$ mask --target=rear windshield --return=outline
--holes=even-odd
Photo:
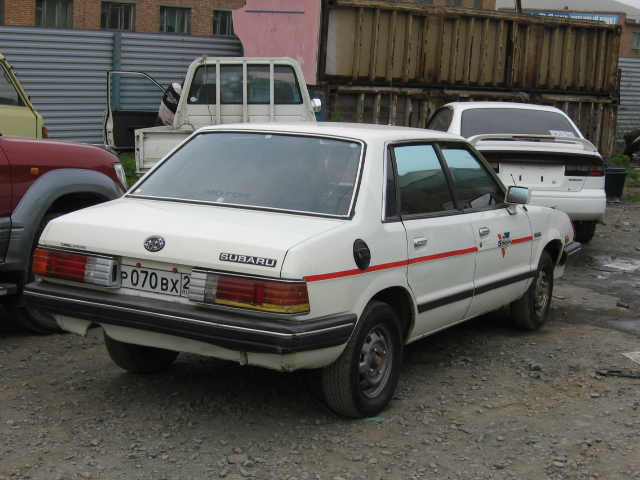
[[[573,137],[581,137],[565,116],[554,112],[524,109],[496,108],[486,109],[480,108],[463,111],[461,122],[461,135],[467,138],[477,135],[486,134],[514,134],[547,135]]]
[[[264,133],[229,132],[197,134],[143,180],[131,195],[164,199],[199,202],[310,213],[335,216],[348,216],[351,212],[363,148],[360,142],[323,137],[301,136]]]

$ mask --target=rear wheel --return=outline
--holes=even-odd
[[[36,333],[45,335],[55,333],[59,333],[63,331],[59,326],[53,315],[32,308],[25,305],[22,299],[22,292],[19,292],[20,296],[16,305],[6,305],[6,309],[12,316],[14,320],[22,326]],[[47,224],[52,220],[62,214],[49,214],[44,217],[40,223],[36,232],[30,255],[27,283],[33,282],[35,279],[32,269],[33,254],[38,243],[39,238]]]
[[[146,374],[158,373],[167,369],[173,362],[178,355],[178,352],[154,347],[142,346],[123,342],[113,339],[104,332],[104,340],[107,351],[112,360],[120,367],[133,373]]]
[[[546,320],[550,306],[553,288],[553,271],[554,267],[553,262],[549,253],[544,251],[541,256],[535,278],[526,292],[521,298],[511,303],[510,307],[511,313],[511,318],[513,325],[520,329],[533,331],[541,327]]]
[[[344,351],[336,361],[322,371],[322,386],[328,404],[336,412],[349,417],[362,418],[375,415],[384,409],[392,399],[399,377],[403,351],[402,327],[396,312],[387,304],[375,301],[366,307],[356,328]]]
[[[596,221],[587,222],[589,221],[578,221],[574,222],[575,234],[575,240],[579,242],[586,243],[592,240],[595,234],[596,228]]]

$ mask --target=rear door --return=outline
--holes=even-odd
[[[104,142],[116,151],[134,150],[135,145],[135,130],[154,126],[165,90],[162,86],[146,74],[139,72],[108,71],[108,109],[105,115],[104,124]]]
[[[417,302],[418,315],[412,336],[416,338],[446,327],[463,319],[469,307],[473,295],[476,246],[471,224],[467,215],[455,205],[448,181],[437,152],[437,146],[433,144],[408,144],[394,146],[391,151],[395,162],[397,188],[397,215],[405,226],[407,238],[408,280]],[[392,208],[387,208],[387,216]]]

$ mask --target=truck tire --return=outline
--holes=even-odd
[[[179,352],[153,347],[143,346],[123,342],[110,338],[105,331],[104,336],[105,345],[108,353],[112,360],[120,367],[133,373],[146,374],[160,373],[168,368],[178,355]]]
[[[36,309],[31,308],[26,306],[22,299],[22,294],[20,291],[17,305],[6,305],[7,311],[19,325],[35,333],[46,335],[63,332],[53,316]],[[45,227],[49,222],[62,214],[50,214],[43,217],[37,229],[31,249],[28,273],[27,283],[34,281],[35,277],[32,272],[32,265],[33,255],[38,242],[39,238]]]
[[[365,309],[345,349],[335,362],[322,370],[322,385],[326,400],[331,409],[338,413],[349,417],[364,418],[376,415],[385,408],[393,397],[399,377],[403,354],[403,339],[400,321],[395,311],[385,303],[373,301]]]

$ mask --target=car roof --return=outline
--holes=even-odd
[[[334,122],[295,122],[291,123],[279,122],[265,122],[260,123],[225,124],[201,128],[198,132],[231,131],[255,131],[279,133],[290,133],[335,136],[362,140],[366,142],[383,141],[432,140],[467,141],[463,137],[453,134],[437,131],[418,128],[370,124]]]
[[[472,102],[452,102],[445,105],[445,107],[453,107],[457,110],[482,109],[489,109],[493,108],[500,109],[513,109],[546,111],[560,113],[566,115],[563,111],[555,107],[524,103],[503,102],[495,101],[474,101]]]

